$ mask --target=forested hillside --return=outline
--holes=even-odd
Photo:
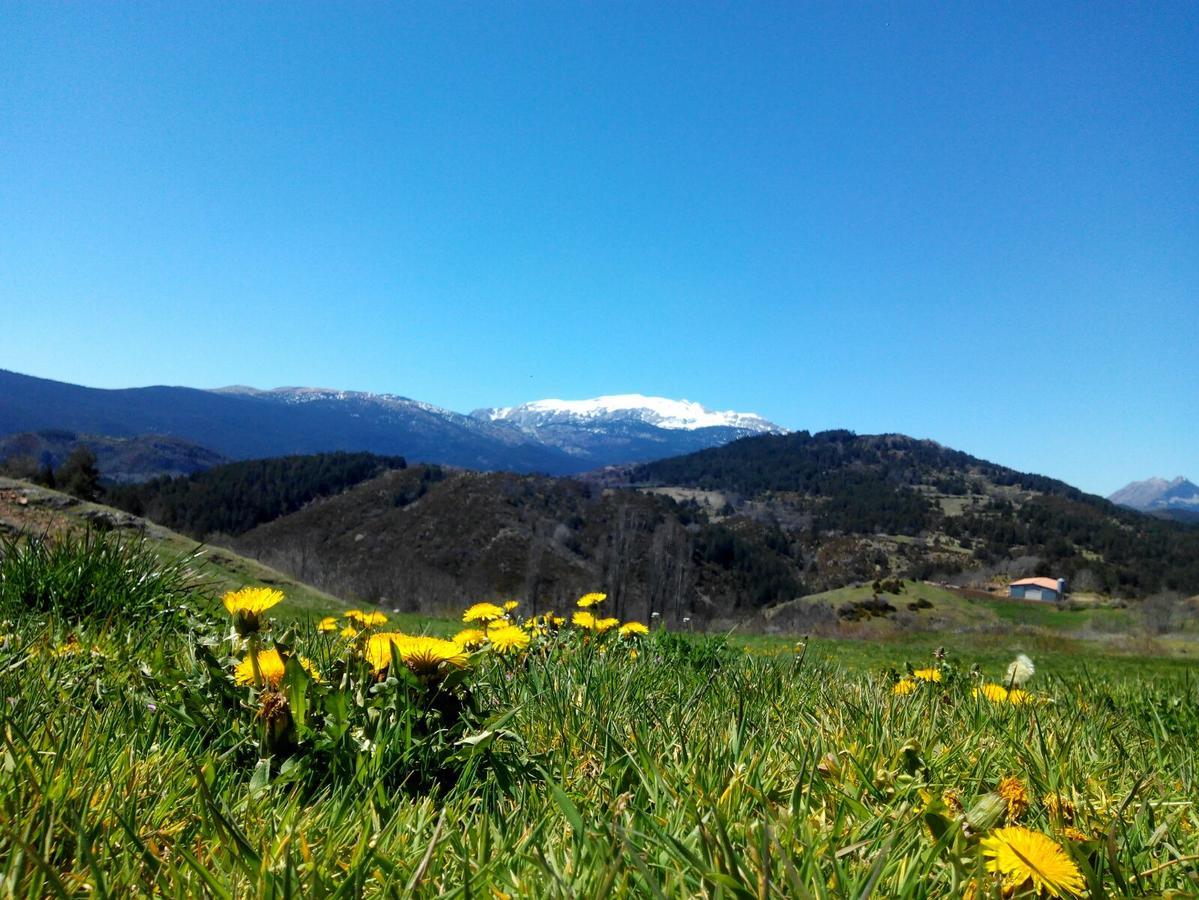
[[[859,577],[869,577],[871,566],[918,576],[966,571],[1018,560],[1032,561],[1039,574],[1068,577],[1079,588],[1140,597],[1163,589],[1193,593],[1199,590],[1199,529],[1130,511],[1051,478],[1018,472],[939,445],[899,435],[856,435],[845,430],[747,438],[725,446],[632,468],[627,482],[644,486],[670,486],[723,494],[731,512],[773,520],[811,546],[830,546],[836,537],[875,539],[888,536],[919,540],[857,545],[863,564],[857,566]],[[912,553],[913,545],[927,552]]]
[[[107,503],[199,539],[215,534],[235,536],[299,509],[316,498],[330,496],[390,469],[403,469],[406,464],[402,457],[357,453],[339,452],[256,460],[226,464],[187,477],[155,479],[142,484],[109,487],[106,497]]]
[[[414,466],[404,471],[391,472],[244,534],[236,543],[237,549],[348,598],[357,598],[407,610],[450,611],[468,600],[521,598],[532,611],[566,605],[585,591],[599,587],[609,594],[614,615],[649,617],[654,611],[674,622],[690,617],[700,621],[743,614],[804,593],[800,563],[779,531],[748,520],[725,524],[709,521],[707,514],[664,498],[635,491],[606,491],[576,480],[497,473],[452,472],[429,466]]]

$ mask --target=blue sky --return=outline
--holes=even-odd
[[[459,410],[543,398],[643,391],[760,413],[790,428],[903,431],[1103,493],[1150,474],[1199,476],[1199,11],[1196,3],[718,4],[17,4],[0,4],[0,367],[88,385],[318,385],[400,393]]]

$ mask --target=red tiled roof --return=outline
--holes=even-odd
[[[1058,580],[1044,577],[1034,577],[1032,578],[1026,578],[1011,582],[1011,586],[1035,586],[1054,590],[1058,590]]]

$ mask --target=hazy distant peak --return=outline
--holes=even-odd
[[[1112,494],[1109,498],[1113,503],[1142,511],[1181,509],[1199,510],[1199,487],[1181,475],[1172,480],[1156,477],[1131,483]]]

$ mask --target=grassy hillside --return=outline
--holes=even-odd
[[[307,618],[344,609],[346,605],[338,598],[257,561],[225,548],[200,545],[195,540],[145,520],[101,504],[81,501],[62,493],[13,479],[0,478],[0,532],[12,536],[19,534],[39,536],[88,531],[111,532],[130,543],[144,543],[146,550],[164,562],[185,560],[194,582],[192,595],[200,606],[216,611],[219,606],[219,597],[227,591],[253,584],[270,585],[283,591],[288,599],[278,612],[285,618]]]

